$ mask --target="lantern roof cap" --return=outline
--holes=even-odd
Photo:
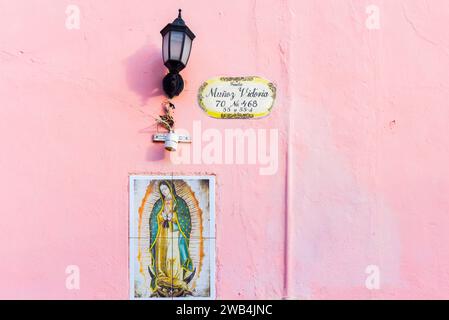
[[[161,31],[162,36],[163,36],[170,31],[177,31],[184,32],[193,40],[195,37],[194,33],[189,29],[185,22],[182,18],[182,11],[180,8],[178,11],[178,16],[173,22],[166,25]]]
[[[173,24],[185,26],[185,22],[182,18],[182,9],[179,9],[178,12],[178,16],[173,22]]]

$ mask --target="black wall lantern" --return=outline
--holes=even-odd
[[[163,41],[162,48],[164,65],[168,68],[169,72],[163,79],[163,88],[168,97],[172,98],[179,95],[182,91],[184,87],[184,82],[179,72],[185,68],[189,59],[193,41],[195,36],[191,30],[186,25],[181,16],[181,10],[180,8],[178,18],[161,30]]]

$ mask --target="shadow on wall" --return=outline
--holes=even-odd
[[[147,148],[146,159],[146,160],[151,162],[164,160],[169,161],[169,155],[167,151],[165,149],[163,143],[155,143],[151,142],[152,145]]]
[[[155,143],[151,142],[151,143],[147,149],[145,160],[153,162],[154,161],[168,160],[169,156],[165,150],[163,143]],[[154,123],[154,124],[143,129],[139,130],[139,133],[145,134],[149,136],[151,138],[153,134],[157,132],[156,123]]]
[[[140,96],[142,107],[146,104],[151,97],[159,97],[165,100],[165,95],[162,89],[162,80],[167,72],[162,60],[162,54],[160,48],[148,46],[144,46],[137,51],[125,60],[126,76],[129,88]],[[167,158],[164,146],[158,143],[152,143],[151,141],[145,157],[147,161],[160,161]],[[138,133],[149,134],[151,139],[151,135],[156,132],[156,123],[139,131]],[[151,114],[157,115],[159,112],[159,107],[156,112],[152,107]]]
[[[167,72],[162,60],[162,56],[160,48],[144,46],[128,58],[125,60],[127,82],[130,89],[139,95],[141,98],[142,105],[145,105],[149,98],[159,96],[164,97],[164,94],[162,90],[162,80],[166,73]]]

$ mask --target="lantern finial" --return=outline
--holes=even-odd
[[[178,14],[177,18],[173,21],[173,24],[184,26],[185,26],[185,23],[183,19],[182,18],[182,9],[178,9]]]

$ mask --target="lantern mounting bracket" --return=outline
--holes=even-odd
[[[166,150],[171,151],[176,151],[178,146],[178,143],[191,143],[191,140],[190,136],[186,135],[179,135],[174,132],[170,132],[168,133],[158,133],[153,135],[153,142],[164,142],[165,148]]]
[[[163,142],[167,141],[168,133],[158,133],[153,135],[153,142]],[[181,143],[191,143],[191,137],[187,135],[178,135],[178,142]]]
[[[170,99],[176,96],[177,96],[183,91],[184,87],[184,82],[182,76],[178,73],[170,72],[164,77],[163,82],[163,89],[164,91]]]

